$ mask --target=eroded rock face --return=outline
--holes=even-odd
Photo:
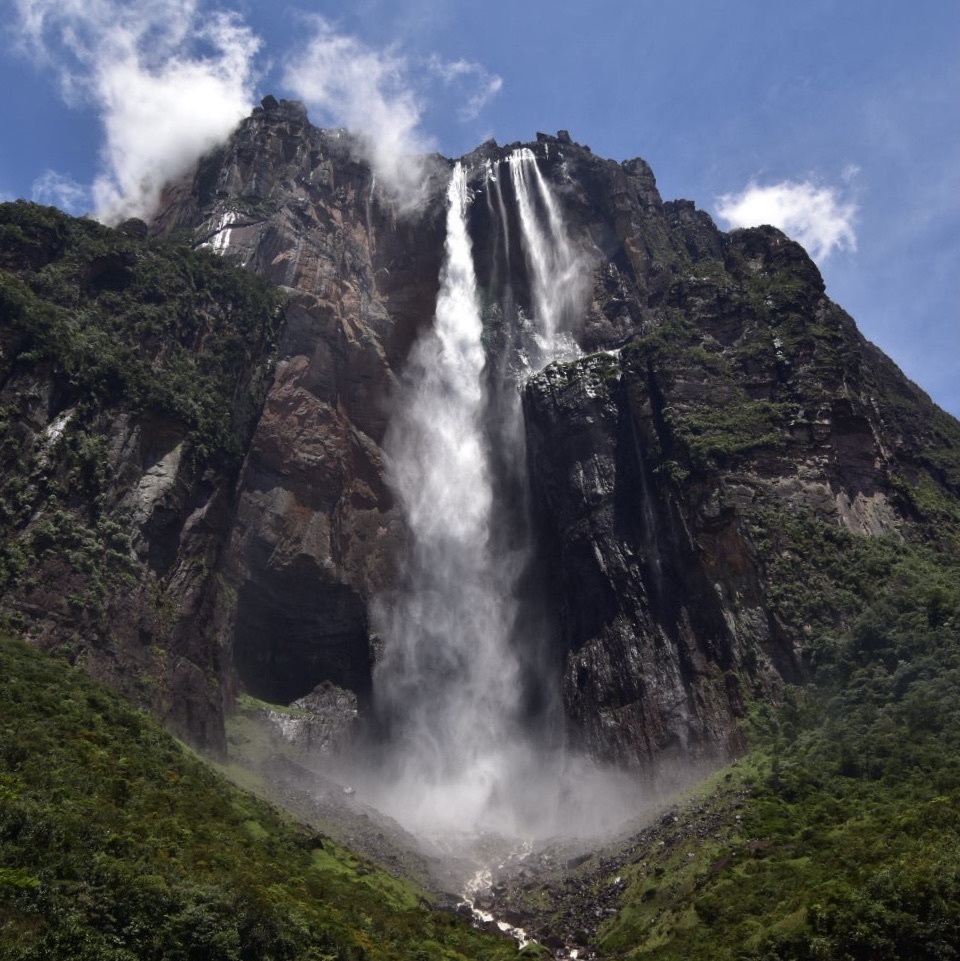
[[[302,756],[315,762],[317,758],[330,756],[347,747],[354,735],[358,714],[358,704],[356,694],[352,691],[339,688],[328,682],[324,682],[308,694],[290,703],[290,710],[263,708],[262,718],[284,742],[291,746]]]
[[[562,686],[567,712],[592,752],[608,758],[641,763],[669,757],[690,758],[728,751],[735,746],[734,722],[739,705],[737,639],[723,618],[722,601],[699,562],[696,545],[672,499],[663,496],[633,432],[620,378],[612,375],[610,359],[603,355],[563,368],[550,368],[527,386],[526,403],[535,494],[549,542],[560,610],[561,642],[567,651]]]
[[[641,159],[616,164],[562,137],[541,136],[530,147],[557,196],[573,243],[582,254],[587,295],[576,333],[584,357],[540,371],[522,389],[530,483],[538,533],[538,563],[558,624],[553,649],[571,732],[594,754],[650,769],[672,759],[715,761],[737,750],[739,721],[748,697],[776,698],[783,682],[803,679],[802,636],[773,609],[766,529],[779,512],[802,512],[864,535],[908,536],[914,517],[894,478],[927,476],[955,491],[957,481],[923,451],[957,443],[956,426],[859,335],[849,317],[827,299],[817,268],[799,246],[769,227],[723,235],[690,201],[661,202],[651,170]],[[245,459],[221,568],[233,599],[216,622],[219,641],[240,683],[261,698],[289,703],[327,681],[354,692],[364,710],[376,645],[368,620],[369,602],[395,588],[405,533],[388,484],[382,445],[397,377],[415,335],[433,316],[444,244],[443,201],[447,164],[437,159],[422,212],[403,218],[376,184],[348,134],[310,127],[300,106],[270,99],[187,179],[169,189],[153,232],[190,231],[205,244],[287,288],[290,300],[274,378]],[[492,208],[476,201],[469,216],[478,284],[492,303],[510,276],[511,296],[529,310],[530,290],[517,237],[501,238]],[[482,187],[485,165],[510,151],[491,142],[464,158],[474,191]],[[141,481],[142,497],[161,488],[176,454],[171,445]]]
[[[309,125],[300,104],[269,101],[241,126],[226,147],[203,160],[193,178],[171,188],[153,230],[165,234],[187,226],[210,247],[287,288],[289,302],[273,380],[243,468],[236,516],[224,568],[236,595],[235,620],[225,628],[224,646],[233,653],[238,679],[257,696],[284,703],[306,694],[322,681],[331,681],[368,698],[372,666],[368,602],[395,579],[394,565],[403,536],[393,498],[384,479],[383,440],[396,373],[416,332],[432,318],[443,247],[442,178],[438,161],[437,198],[416,215],[400,218],[390,197],[377,188],[368,166],[356,158],[356,145],[344,131],[322,131]]]
[[[932,469],[924,450],[956,442],[956,427],[932,416],[923,439],[909,440],[905,413],[928,407],[926,398],[860,337],[849,317],[827,299],[817,270],[801,248],[770,227],[723,236],[686,203],[659,207],[675,252],[663,287],[632,270],[633,293],[623,304],[640,322],[624,345],[544,370],[526,385],[524,396],[532,483],[553,572],[565,659],[563,692],[569,718],[594,753],[654,769],[674,758],[719,760],[737,749],[745,698],[776,699],[783,682],[801,682],[806,674],[801,633],[778,617],[770,595],[783,586],[770,576],[769,529],[786,513],[814,517],[864,535],[910,536],[910,512],[896,496],[896,475]],[[599,293],[594,306],[606,317],[609,300]],[[615,249],[608,263],[623,262]]]
[[[179,735],[216,754],[224,749],[220,653],[210,628],[217,616],[218,601],[213,573],[228,531],[233,478],[230,471],[196,470],[183,424],[154,413],[107,412],[93,417],[88,408],[81,424],[71,425],[64,414],[53,418],[46,402],[37,406],[35,423],[21,423],[23,455],[16,468],[28,482],[35,512],[20,537],[32,554],[28,575],[8,584],[2,610],[32,643],[67,657],[153,713]],[[66,496],[54,486],[71,458],[70,448],[84,442],[102,445],[96,455],[102,466],[102,481]],[[28,377],[10,379],[0,390],[0,404],[8,409],[23,404],[24,393],[44,383],[33,370]],[[45,402],[59,390],[55,377],[46,382]],[[30,455],[40,446],[39,459]]]

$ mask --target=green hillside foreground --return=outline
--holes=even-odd
[[[960,553],[957,549],[957,506],[942,499],[925,538],[907,542],[891,537],[865,538],[808,518],[767,517],[774,581],[783,586],[777,601],[779,616],[810,623],[812,636],[806,656],[815,675],[811,685],[786,690],[779,706],[756,705],[750,720],[752,751],[699,789],[700,798],[643,839],[618,868],[621,907],[600,932],[600,945],[609,956],[677,961],[748,959],[752,961],[876,961],[882,959],[938,961],[960,957]]]
[[[778,554],[817,590],[821,609],[849,613],[848,623],[812,648],[818,681],[786,691],[780,706],[757,706],[751,718],[752,752],[699,787],[697,799],[635,838],[615,864],[618,910],[604,924],[595,943],[602,958],[789,960],[956,959],[960,952],[960,591],[955,553],[781,518],[777,534],[797,547],[807,538],[817,549]],[[144,715],[82,673],[13,640],[0,641],[0,959],[515,958],[514,944],[485,937],[454,917],[427,911],[413,886],[397,881],[225,781]],[[615,877],[597,875],[593,892],[578,891],[578,910],[592,910]],[[780,613],[815,617],[804,596],[784,593]]]
[[[427,910],[418,891],[309,830],[292,824],[267,804],[234,787],[144,715],[82,673],[19,642],[0,639],[0,959],[102,961],[277,959],[384,959],[497,959],[517,956],[514,942],[474,931],[458,916]]]
[[[917,512],[908,539],[893,535],[865,537],[805,514],[765,511],[767,574],[777,586],[774,611],[782,623],[809,624],[809,639],[803,653],[812,677],[802,686],[786,686],[775,704],[754,698],[743,726],[750,750],[654,814],[632,834],[568,862],[562,846],[548,852],[562,867],[546,869],[536,881],[511,883],[499,908],[533,916],[527,930],[560,932],[578,944],[590,944],[600,958],[681,961],[941,961],[960,958],[960,559],[957,505],[942,495],[933,510]]]

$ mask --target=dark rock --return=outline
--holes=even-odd
[[[45,283],[54,297],[78,312],[73,317],[62,303],[52,309],[61,330],[51,339],[48,359],[24,353],[15,318],[5,311],[0,321],[0,407],[16,416],[4,419],[0,482],[22,487],[18,499],[28,512],[5,508],[0,527],[0,552],[43,546],[32,560],[29,577],[6,577],[0,601],[4,623],[15,623],[35,645],[61,653],[156,714],[177,734],[218,755],[226,752],[222,709],[231,684],[214,637],[219,610],[217,564],[230,527],[240,452],[248,444],[265,391],[266,361],[279,318],[263,287],[184,251],[161,248],[143,237],[142,223],[129,222],[116,231],[32,205],[0,205],[0,221],[9,228],[0,267],[14,275],[40,270],[57,260],[57,276]],[[236,451],[203,449],[194,415],[211,416],[201,390],[181,409],[166,361],[180,350],[182,383],[233,399],[219,422],[220,440]],[[237,335],[236,312],[245,311],[242,327],[251,344],[227,358],[213,346]],[[213,297],[209,288],[213,273],[221,285]],[[76,356],[53,360],[63,350]],[[82,346],[71,338],[83,330]]]
[[[960,486],[948,463],[928,452],[956,448],[960,431],[858,333],[850,317],[826,298],[822,276],[801,247],[771,227],[723,233],[691,201],[662,202],[650,165],[638,158],[619,163],[597,157],[562,130],[533,144],[543,176],[554,184],[573,247],[582,254],[587,288],[578,336],[584,356],[533,375],[523,387],[529,486],[537,523],[539,601],[554,629],[529,663],[554,669],[572,737],[591,754],[657,772],[661,787],[675,786],[673,761],[711,766],[740,750],[744,705],[806,677],[802,627],[785,623],[771,602],[770,555],[776,535],[763,516],[802,512],[862,536],[907,536],[919,517],[898,479],[923,476],[954,496]],[[73,654],[198,744],[224,750],[222,715],[238,688],[286,704],[329,684],[355,697],[358,715],[367,710],[378,643],[371,627],[370,602],[397,589],[406,533],[387,480],[383,443],[399,373],[414,340],[433,315],[443,254],[447,162],[434,157],[426,167],[427,199],[415,216],[404,216],[374,178],[352,134],[310,126],[302,103],[269,97],[229,138],[168,189],[149,229],[153,237],[185,234],[287,290],[288,300],[279,338],[265,328],[245,346],[230,398],[242,467],[197,469],[177,418],[117,413],[103,426],[111,484],[97,510],[120,511],[131,532],[139,587],[111,595],[106,603],[114,641],[73,647]],[[54,425],[80,401],[70,384],[47,369],[15,370],[22,333],[0,329],[0,399],[16,413],[8,428],[19,449],[40,450]],[[42,582],[9,597],[28,634],[52,649],[95,618],[69,612],[67,599],[84,576],[64,563],[43,567]],[[494,302],[509,275],[517,308],[531,308],[529,271],[518,243],[509,244],[487,204],[474,203],[469,224],[479,285]],[[13,203],[0,257],[4,270],[36,272],[62,255],[67,234],[61,223],[39,217],[27,232]],[[131,290],[139,261],[119,252],[91,259],[80,285],[87,296]],[[490,141],[468,156],[472,186],[512,149]],[[201,324],[186,337],[191,349],[202,350]],[[120,234],[133,243],[143,228],[128,222]],[[530,682],[530,716],[543,709]],[[316,721],[320,741],[341,736]]]
[[[129,218],[118,225],[116,229],[122,233],[132,237],[145,238],[148,234],[148,226],[141,218]]]

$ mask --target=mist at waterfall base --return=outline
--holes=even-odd
[[[569,240],[556,201],[529,148],[472,172],[476,190],[467,187],[471,172],[457,163],[447,191],[446,247],[434,320],[411,349],[384,447],[391,459],[389,475],[410,535],[400,588],[374,602],[371,618],[384,644],[374,675],[374,703],[384,733],[373,769],[360,777],[364,799],[419,836],[441,841],[493,834],[506,838],[590,837],[611,831],[638,809],[638,788],[624,773],[602,767],[566,746],[559,690],[560,669],[548,610],[539,583],[527,481],[520,389],[523,380],[553,361],[576,357],[575,328],[583,309],[590,264]],[[489,295],[481,308],[469,226],[471,204],[483,204],[494,231]]]

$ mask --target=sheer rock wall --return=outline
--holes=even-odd
[[[924,456],[923,450],[956,442],[956,426],[859,334],[852,320],[826,297],[819,271],[801,248],[772,227],[724,234],[689,201],[662,202],[646,162],[604,160],[562,134],[529,144],[554,192],[589,277],[577,334],[583,357],[539,372],[523,388],[531,493],[538,531],[540,564],[556,616],[555,654],[570,732],[595,754],[649,769],[673,759],[721,760],[739,748],[738,724],[748,698],[777,698],[782,684],[804,678],[803,634],[783,623],[771,602],[766,526],[781,512],[803,512],[865,535],[908,536],[916,513],[898,493],[896,477],[926,475],[954,490],[957,480]],[[260,697],[287,702],[328,681],[356,692],[363,710],[377,647],[366,615],[371,598],[394,585],[405,533],[388,485],[382,444],[395,380],[417,330],[432,318],[443,251],[443,194],[450,163],[436,157],[428,162],[429,197],[419,214],[401,217],[346,133],[313,129],[298,105],[268,99],[223,148],[204,159],[193,174],[168,190],[153,232],[185,232],[289,289],[290,303],[274,379],[246,458],[222,570],[237,598],[223,637],[240,683]],[[498,226],[480,199],[472,207],[470,227],[480,288],[494,298],[503,273],[494,268]],[[490,142],[464,158],[478,199],[487,161],[497,163],[512,149]],[[513,295],[529,303],[524,265],[514,245]]]

